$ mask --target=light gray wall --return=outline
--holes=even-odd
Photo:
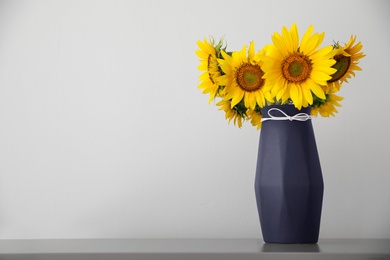
[[[356,34],[367,55],[360,64],[364,70],[343,87],[341,94],[345,97],[338,115],[333,118],[318,118],[313,121],[324,175],[325,191],[321,231],[321,238],[390,238],[389,108],[390,83],[389,70],[389,1],[339,1],[333,0],[261,1],[257,0],[221,1],[144,0],[140,1],[37,1],[0,1],[0,238],[194,238],[261,237],[253,189],[259,132],[247,123],[241,130],[228,123],[216,106],[207,104],[208,97],[197,88],[199,74],[196,41],[212,35],[217,38],[225,36],[229,50],[237,50],[254,39],[257,49],[270,42],[273,32],[297,22],[301,35],[311,23],[318,32],[327,32],[323,45],[348,41],[351,34]]]

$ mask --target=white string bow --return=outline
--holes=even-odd
[[[290,116],[281,110],[277,108],[272,108],[268,110],[268,114],[269,118],[262,118],[261,121],[262,122],[270,120],[277,120],[302,121],[306,121],[311,119],[311,116],[306,113],[299,113],[293,116]],[[280,112],[283,116],[273,116],[271,113],[271,111],[276,111]]]

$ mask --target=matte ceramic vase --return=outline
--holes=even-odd
[[[299,110],[291,105],[282,105],[280,106],[270,106],[262,108],[262,115],[265,120],[262,125],[259,143],[255,183],[255,192],[263,239],[265,243],[317,243],[319,235],[324,186],[321,168],[311,119],[309,118],[311,107]],[[302,115],[307,115],[306,120]],[[271,117],[271,120],[266,120]]]

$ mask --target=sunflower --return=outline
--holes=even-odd
[[[354,45],[357,36],[351,35],[349,42],[343,47],[336,43],[334,46],[336,52],[334,56],[336,62],[333,66],[337,71],[333,74],[331,79],[327,81],[327,85],[329,90],[334,92],[340,90],[342,82],[347,82],[348,84],[348,79],[355,75],[355,70],[361,71],[362,69],[357,65],[360,59],[366,56],[365,54],[361,52],[362,46],[361,42]]]
[[[336,108],[337,107],[341,107],[341,104],[338,102],[344,99],[344,98],[333,93],[328,93],[330,94],[326,94],[326,99],[324,100],[316,99],[312,107],[311,114],[312,115],[317,117],[319,113],[322,117],[336,116],[334,114],[338,112]]]
[[[240,106],[237,105],[232,108],[231,106],[231,102],[228,100],[223,99],[217,103],[217,106],[220,106],[219,110],[224,110],[225,112],[225,117],[228,121],[229,125],[232,119],[233,120],[235,127],[236,125],[240,128],[242,127],[242,123],[246,118],[246,110],[248,109],[241,110],[242,106],[238,107]]]
[[[267,100],[273,102],[269,92],[268,94],[263,91],[265,82],[263,78],[264,73],[261,67],[263,63],[260,59],[260,55],[264,55],[265,51],[264,49],[256,54],[255,53],[253,40],[250,44],[248,51],[248,56],[246,53],[247,47],[245,46],[239,51],[233,52],[231,56],[222,50],[221,52],[223,59],[218,59],[224,75],[219,78],[219,83],[225,86],[224,90],[225,94],[224,99],[231,101],[231,109],[244,99],[244,106],[253,110],[257,105],[261,107],[265,106]]]
[[[320,34],[316,33],[312,35],[314,27],[310,25],[300,42],[296,23],[293,23],[289,32],[286,27],[282,27],[282,35],[275,32],[271,39],[273,43],[268,47],[267,54],[264,58],[264,63],[262,67],[265,73],[264,77],[266,81],[266,88],[270,90],[273,97],[275,97],[277,102],[285,103],[290,100],[294,103],[295,107],[299,109],[313,103],[313,94],[321,99],[326,99],[325,93],[320,86],[326,85],[332,74],[337,70],[331,67],[337,62],[332,58],[333,50],[332,45],[318,49],[324,38],[324,33]]]
[[[199,48],[196,52],[196,54],[200,59],[200,64],[197,69],[204,72],[199,77],[201,83],[199,84],[198,88],[202,89],[204,94],[210,93],[209,103],[217,96],[220,89],[220,85],[219,85],[217,80],[220,75],[221,77],[221,72],[219,68],[217,58],[221,48],[222,44],[222,40],[216,45],[214,45],[214,41],[211,39],[209,42],[205,37],[203,41],[198,41],[197,44]]]
[[[262,120],[262,115],[259,110],[255,109],[255,110],[248,109],[247,113],[248,117],[248,120],[250,120],[253,127],[254,125],[257,129],[258,131],[261,127],[262,125],[261,118]]]

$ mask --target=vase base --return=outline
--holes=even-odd
[[[293,245],[303,245],[318,244],[318,240],[316,241],[273,241],[263,240],[263,243],[266,244],[276,244]]]
[[[288,253],[295,252],[320,252],[318,243],[268,243],[264,242],[264,243],[261,250],[263,252],[284,252]]]
[[[263,241],[264,244],[274,244],[289,245],[311,245],[318,244],[318,242],[267,242]]]

